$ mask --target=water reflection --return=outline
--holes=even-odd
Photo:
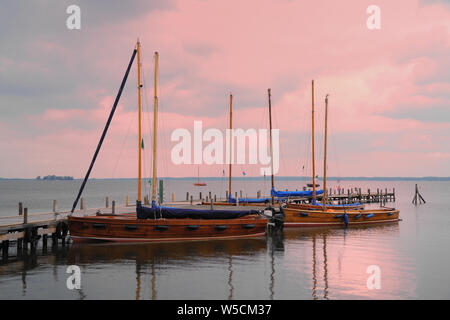
[[[387,225],[350,227],[345,229],[337,228],[289,229],[285,231],[285,239],[289,247],[300,246],[310,247],[310,267],[311,295],[314,300],[321,299],[329,299],[330,290],[342,291],[344,289],[349,291],[353,295],[362,297],[377,293],[368,291],[364,277],[367,266],[373,263],[383,265],[383,270],[398,272],[404,268],[396,259],[396,251],[385,238],[399,237],[399,225],[397,223]],[[384,280],[385,285],[397,290],[402,285],[399,280],[394,277]],[[373,243],[368,241],[372,235],[380,240]],[[307,264],[308,255],[298,256]],[[334,285],[330,287],[330,275]],[[355,281],[357,275],[361,278],[359,282]]]
[[[159,299],[191,297],[191,292],[204,299],[226,298],[231,300],[244,298],[269,299],[311,298],[318,299],[368,297],[377,297],[376,293],[367,291],[365,269],[369,264],[378,263],[383,267],[383,286],[392,291],[409,290],[413,285],[401,282],[399,274],[405,261],[396,259],[397,252],[389,242],[399,234],[398,224],[381,226],[329,229],[287,229],[281,234],[255,239],[203,241],[179,243],[123,244],[100,243],[59,246],[24,251],[11,258],[9,263],[0,266],[0,277],[17,275],[21,281],[22,297],[33,297],[32,286],[27,285],[30,270],[39,269],[51,274],[55,283],[61,283],[65,286],[66,274],[62,275],[61,269],[73,264],[80,266],[88,282],[81,290],[76,290],[75,296],[64,288],[62,297],[80,299],[112,298],[118,295],[123,298],[144,299]],[[123,282],[114,286],[115,292],[109,291],[102,279],[105,274]],[[35,282],[39,275],[35,272],[31,274]],[[133,279],[127,277],[128,270],[132,271]],[[127,293],[128,286],[132,286],[132,292]]]

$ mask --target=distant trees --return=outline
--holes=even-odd
[[[39,176],[35,179],[40,180],[71,180],[75,179],[71,176],[60,176],[52,175],[48,175],[41,178],[41,176]]]

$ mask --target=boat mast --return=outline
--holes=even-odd
[[[326,167],[327,147],[327,121],[328,101],[328,95],[327,93],[325,100],[325,135],[324,154],[324,175],[323,192],[324,190],[323,197],[323,209],[326,210],[327,195],[326,188],[326,171],[327,167]]]
[[[233,148],[232,132],[232,93],[230,93],[230,131],[229,138],[230,144],[229,157],[229,197],[232,197],[231,190],[232,171],[232,152]]]
[[[314,140],[314,80],[312,80],[312,170],[313,176],[312,174],[313,194],[313,199],[312,201],[314,205],[316,198],[316,191],[315,186],[316,188],[315,179],[315,159]]]
[[[273,154],[272,135],[272,122],[271,103],[271,90],[269,87],[268,92],[269,112],[269,128],[270,142],[271,162],[271,189],[274,189],[274,183],[273,164]],[[274,198],[273,194],[271,198],[272,204],[273,205],[274,203]]]
[[[141,92],[142,85],[141,80],[141,71],[140,48],[140,42],[138,38],[137,45],[137,56],[138,62],[137,60],[138,80],[138,151],[139,149],[138,156],[138,195],[137,199],[138,203],[141,203],[142,185],[141,181],[142,179],[142,123],[141,118],[142,120]]]
[[[155,52],[155,59],[154,82],[154,116],[153,149],[153,166],[152,189],[152,206],[154,206],[156,201],[156,157],[157,137],[156,133],[157,131],[157,107],[158,103],[157,92],[157,86],[158,64],[158,52]]]

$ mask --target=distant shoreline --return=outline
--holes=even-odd
[[[427,177],[327,177],[327,180],[332,181],[338,181],[336,180],[345,181],[450,181],[450,177],[436,177],[431,176]],[[305,181],[309,181],[312,179],[309,177],[281,176],[276,176],[275,179],[278,180]],[[0,180],[22,180],[45,181],[73,181],[82,180],[82,178],[73,178],[73,180],[61,180],[57,179],[53,180],[43,180],[45,179],[38,180],[35,178],[1,178],[0,176]],[[264,181],[264,177],[249,177],[251,176],[241,177],[243,176],[236,177],[232,176],[233,180],[238,180],[240,181],[245,180],[260,181]],[[158,179],[167,180],[188,180],[199,179],[196,177],[161,177]],[[135,180],[138,178],[91,178],[88,180]],[[221,180],[227,180],[229,177],[202,177],[202,180],[214,181]],[[270,181],[270,176],[267,176],[266,179]],[[322,180],[322,177],[319,177],[319,180]],[[147,178],[142,180],[149,179]]]

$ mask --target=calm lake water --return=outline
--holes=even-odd
[[[392,205],[399,208],[402,221],[386,226],[325,229],[285,229],[283,236],[253,239],[159,244],[89,244],[52,247],[50,241],[46,252],[39,245],[36,251],[17,257],[14,243],[11,248],[9,262],[0,264],[0,299],[417,299],[450,299],[450,197],[450,181],[419,181],[420,192],[428,203],[417,207],[411,204],[415,181],[343,181],[339,184],[345,188],[359,187],[363,190],[381,188],[396,189],[397,201]],[[0,216],[17,215],[17,203],[21,200],[30,212],[50,211],[53,199],[58,200],[59,209],[70,209],[81,181],[46,181],[14,180],[0,182]],[[123,205],[127,193],[134,202],[136,186],[135,180],[91,180],[83,194],[87,207],[103,207],[106,195]],[[224,196],[227,180],[207,181],[208,187],[194,188],[191,181],[164,180],[165,199],[169,200],[173,191],[177,200],[185,199],[187,190],[197,196],[200,190]],[[256,196],[256,190],[268,193],[270,181],[237,181],[232,185],[235,191],[241,190],[250,197]],[[69,290],[66,286],[67,275],[66,270],[69,265],[78,265],[81,269],[81,290]],[[367,267],[377,265],[381,272],[381,289],[367,289]],[[278,189],[301,189],[305,182],[277,180]],[[337,181],[330,181],[330,187],[336,187]]]

